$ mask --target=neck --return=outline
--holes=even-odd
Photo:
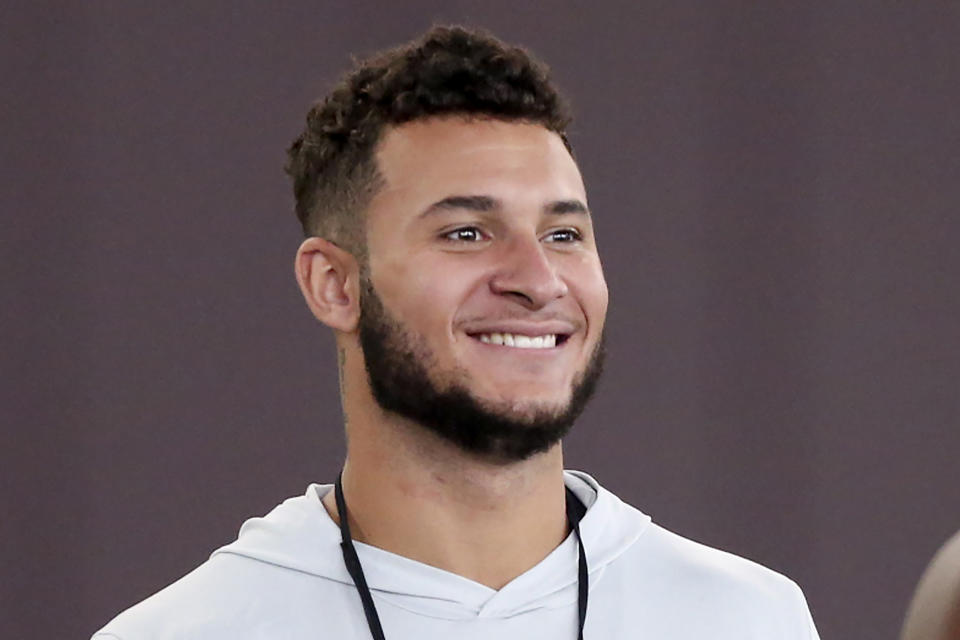
[[[367,409],[367,414],[349,417],[349,450],[342,477],[351,531],[356,540],[462,576],[497,590],[541,561],[567,537],[561,446],[521,462],[503,466],[474,459],[422,428],[391,415]],[[340,522],[332,492],[322,500],[331,517]]]

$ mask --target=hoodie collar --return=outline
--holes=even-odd
[[[572,533],[543,560],[498,591],[463,577],[357,541],[355,546],[370,589],[396,605],[420,614],[452,619],[476,617],[507,617],[543,607],[553,608],[567,605],[577,600],[577,541]],[[236,541],[215,551],[212,557],[222,554],[238,555],[286,569],[302,572],[349,585],[354,584],[343,563],[339,528],[320,502],[333,485],[310,484],[304,495],[288,499],[265,516],[248,520],[242,526]],[[564,482],[588,508],[580,527],[592,584],[601,579],[605,568],[631,546],[649,525],[651,519],[603,488],[588,474],[577,471],[564,471]]]

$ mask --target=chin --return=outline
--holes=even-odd
[[[509,397],[501,396],[494,399],[485,399],[484,403],[503,415],[522,420],[536,415],[549,414],[560,414],[566,410],[570,401],[569,393],[561,395],[555,393],[533,394],[526,394],[518,398],[514,392]]]
[[[559,366],[551,370],[523,371],[518,368],[495,370],[476,370],[462,369],[465,375],[461,379],[461,383],[472,387],[476,393],[484,394],[492,398],[497,397],[504,399],[560,399],[569,397],[577,375],[566,371],[561,371]]]

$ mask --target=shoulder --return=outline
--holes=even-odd
[[[566,476],[567,485],[589,505],[587,514],[581,524],[587,558],[591,571],[591,589],[596,588],[598,597],[590,606],[603,609],[607,616],[629,619],[630,625],[645,624],[652,637],[733,639],[774,638],[781,640],[814,640],[818,637],[803,594],[797,584],[785,576],[748,559],[699,543],[670,531],[652,521],[650,517],[618,498],[584,473],[571,471]]]
[[[624,559],[629,570],[645,577],[643,582],[650,591],[649,597],[668,606],[695,607],[698,615],[723,627],[729,623],[734,625],[749,637],[754,637],[747,630],[763,629],[765,633],[774,633],[781,638],[818,638],[804,595],[799,586],[785,575],[740,556],[696,542],[651,523]]]
[[[202,619],[202,608],[209,610],[211,597],[216,598],[231,582],[220,576],[222,567],[216,567],[213,560],[209,560],[192,571],[159,591],[122,612],[94,635],[92,640],[143,640],[188,637],[190,629],[197,626]]]
[[[235,639],[249,634],[251,621],[255,619],[261,627],[280,622],[287,603],[280,602],[281,595],[291,601],[304,591],[297,582],[303,581],[306,575],[298,572],[277,570],[273,565],[232,554],[218,554],[178,580],[119,614],[93,636],[93,640],[182,640],[200,638],[206,640]],[[289,602],[289,606],[298,606],[298,602]]]
[[[645,561],[661,570],[669,570],[679,581],[702,583],[730,588],[764,591],[793,590],[797,586],[784,575],[748,559],[695,541],[668,530],[652,522],[650,527],[640,539],[637,550],[643,555]]]
[[[337,549],[335,540],[323,545],[325,530],[317,515],[321,508],[310,486],[306,495],[288,499],[264,517],[252,518],[245,522],[236,541],[219,549],[203,564],[158,592],[122,612],[92,637],[96,640],[182,640],[198,638],[213,640],[249,637],[255,628],[257,637],[300,637],[305,617],[320,615],[317,598],[335,593],[337,582],[328,578],[327,564],[338,567],[339,557],[329,558],[328,548]],[[339,532],[329,524],[329,537]]]

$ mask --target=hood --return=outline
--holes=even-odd
[[[358,542],[355,547],[370,589],[397,606],[423,615],[451,619],[483,617],[508,617],[543,607],[552,608],[567,606],[577,601],[578,551],[576,537],[572,533],[541,562],[506,585],[498,591],[458,575]],[[349,585],[354,585],[342,560],[340,530],[320,501],[334,486],[311,484],[304,495],[288,499],[265,516],[248,520],[242,526],[236,541],[215,551],[213,556],[232,554],[272,565],[279,570],[294,570]],[[564,482],[588,507],[580,527],[592,585],[603,579],[604,569],[630,547],[648,527],[650,519],[603,488],[589,475],[576,471],[564,471]]]

